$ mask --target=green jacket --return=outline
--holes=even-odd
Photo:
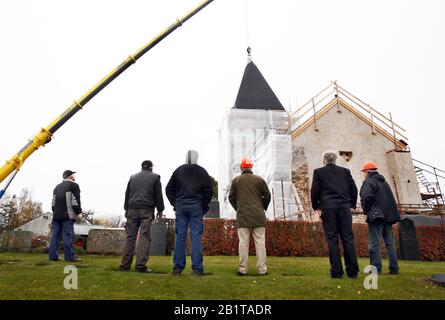
[[[229,196],[229,200],[232,206],[237,211],[237,228],[247,228],[266,227],[266,218],[265,211],[267,209],[271,199],[271,195],[265,181],[260,177],[254,174],[249,170],[245,170],[242,174],[234,179],[232,183]]]

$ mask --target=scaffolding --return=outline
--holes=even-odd
[[[337,112],[341,112],[341,108],[343,101],[349,103],[355,108],[354,113],[370,125],[373,135],[378,131],[394,141],[395,150],[399,151],[402,150],[407,151],[408,147],[406,134],[406,130],[394,121],[391,112],[386,116],[367,103],[360,99],[337,83],[337,81],[332,81],[330,84],[291,114],[292,122],[298,124],[297,127],[292,127],[292,135],[294,136],[305,130],[309,124],[314,123],[314,130],[318,131],[317,123],[323,111],[329,108],[334,104],[337,108]],[[389,137],[387,131],[392,134]]]
[[[235,212],[229,202],[228,197],[232,180],[241,173],[239,166],[240,160],[245,157],[251,158],[254,163],[254,173],[262,177],[267,183],[272,195],[272,201],[265,215],[270,219],[286,219],[295,214],[298,209],[298,196],[294,193],[291,179],[292,151],[290,132],[289,114],[285,111],[281,111],[257,109],[232,109],[228,111],[223,120],[220,131],[219,184],[219,198],[222,218],[235,218]]]
[[[441,187],[440,180],[445,180],[445,171],[423,162],[418,160],[413,159],[415,166],[415,170],[424,206],[430,209],[430,213],[434,215],[445,215],[445,208],[444,195]],[[434,181],[429,180],[433,179]]]

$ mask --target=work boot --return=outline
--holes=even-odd
[[[75,257],[71,260],[64,260],[67,262],[74,262],[75,263],[80,262],[83,260],[81,258]]]
[[[136,269],[134,270],[138,273],[150,273],[154,272],[152,270],[147,268],[142,268],[144,269]]]

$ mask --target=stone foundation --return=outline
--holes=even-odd
[[[125,230],[109,230],[93,229],[89,231],[87,246],[87,253],[108,254],[112,254],[121,255],[123,247],[125,243],[126,235]]]
[[[32,243],[33,233],[29,231],[5,231],[0,234],[0,251],[31,251]]]

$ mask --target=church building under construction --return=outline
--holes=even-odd
[[[249,53],[249,57],[234,106],[225,115],[220,129],[219,198],[221,218],[235,218],[235,213],[228,200],[228,196],[232,179],[240,173],[239,162],[244,157],[250,157],[254,163],[254,173],[264,178],[272,194],[272,200],[266,214],[268,219],[307,220],[316,221],[320,218],[311,210],[310,197],[310,188],[313,170],[322,166],[322,155],[327,151],[334,151],[338,157],[337,164],[350,169],[358,188],[362,185],[363,179],[360,169],[363,163],[370,161],[377,163],[380,171],[386,178],[402,211],[421,213],[443,211],[443,200],[439,182],[427,182],[424,173],[429,172],[427,165],[412,159],[405,131],[402,126],[393,121],[391,114],[387,116],[370,106],[335,82],[331,84],[292,113],[287,112],[252,59]]]

